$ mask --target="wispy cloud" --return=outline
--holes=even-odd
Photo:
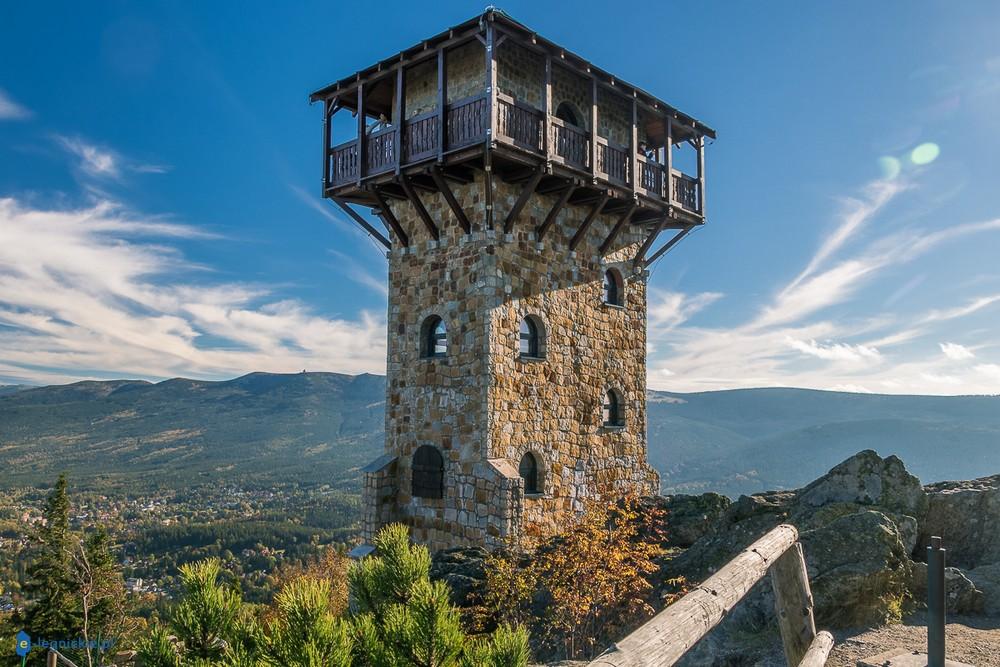
[[[32,112],[22,105],[17,103],[6,91],[0,88],[0,120],[23,120],[32,116]]]
[[[965,346],[954,343],[940,343],[939,345],[943,354],[949,359],[956,361],[968,360],[974,358],[975,354]]]
[[[208,235],[196,228],[133,213],[106,201],[83,208],[64,210],[34,209],[12,199],[0,199],[0,326],[5,327],[0,346],[0,376],[29,381],[51,381],[55,378],[117,375],[156,378],[189,375],[211,378],[228,377],[252,370],[278,371],[325,370],[348,372],[385,372],[385,320],[362,311],[355,320],[327,318],[300,301],[281,297],[268,285],[212,281],[212,272],[188,261],[171,240],[204,238]]]
[[[78,137],[55,135],[54,139],[64,150],[77,159],[77,167],[85,175],[98,180],[105,179],[120,180],[124,172],[162,174],[170,171],[168,166],[156,164],[147,164],[124,157],[121,153],[110,148],[101,146]]]
[[[654,326],[650,330],[650,387],[686,391],[758,386],[798,386],[841,390],[904,393],[1000,393],[1000,366],[987,359],[974,368],[955,363],[970,360],[983,345],[969,347],[951,342],[940,343],[940,353],[928,354],[924,338],[937,334],[944,341],[959,318],[974,317],[1000,301],[1000,295],[973,296],[966,302],[905,314],[882,310],[870,317],[861,316],[871,287],[887,273],[916,262],[944,244],[960,238],[1000,232],[1000,220],[948,225],[946,229],[921,229],[910,221],[904,228],[881,219],[904,194],[919,190],[914,184],[897,181],[871,183],[843,206],[829,232],[819,240],[816,251],[805,261],[802,269],[760,306],[755,314],[728,326],[698,327],[692,314],[713,305],[711,301],[685,314],[684,304],[697,302],[697,297],[674,292],[650,305],[650,323],[659,319],[673,324],[666,336]],[[883,303],[885,309],[933,278],[926,265]]]
[[[715,292],[707,292],[691,296],[674,292],[662,292],[651,289],[652,300],[648,307],[649,326],[661,332],[671,329],[684,323],[694,315],[720,299],[725,295]]]

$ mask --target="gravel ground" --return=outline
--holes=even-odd
[[[927,636],[924,616],[916,615],[907,619],[903,624],[886,626],[879,629],[837,633],[837,642],[826,667],[855,667],[858,659],[871,657],[892,649],[915,650],[926,651]],[[949,659],[967,663],[976,667],[1000,667],[1000,618],[953,617],[946,627],[947,655]]]

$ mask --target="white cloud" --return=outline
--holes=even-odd
[[[120,180],[124,171],[139,173],[162,174],[169,171],[169,167],[164,165],[140,163],[126,158],[113,149],[96,145],[81,138],[55,135],[55,141],[66,151],[78,159],[77,165],[81,172],[90,177],[97,179],[103,179]]]
[[[661,332],[671,329],[687,321],[694,315],[722,298],[723,294],[715,292],[706,292],[691,296],[674,292],[661,292],[657,290],[650,290],[654,301],[648,305],[648,317],[650,328]]]
[[[975,357],[974,353],[964,346],[959,344],[951,343],[940,343],[939,345],[943,354],[949,359],[956,361],[961,361],[971,359]]]
[[[928,359],[925,348],[912,343],[931,334],[944,341],[955,329],[953,321],[979,313],[1000,300],[1000,295],[982,295],[962,304],[902,314],[883,309],[926,281],[935,280],[929,263],[920,264],[916,278],[909,279],[875,315],[862,315],[872,304],[880,277],[926,256],[932,250],[953,239],[1000,231],[1000,220],[948,225],[947,231],[920,229],[909,220],[901,232],[899,220],[869,224],[896,198],[916,188],[878,184],[864,188],[864,195],[842,210],[830,233],[819,241],[816,252],[804,262],[804,268],[763,303],[756,314],[727,326],[697,327],[676,316],[690,297],[678,292],[650,307],[650,320],[676,318],[669,336],[659,336],[652,326],[649,337],[656,340],[656,355],[650,357],[649,387],[677,391],[700,391],[738,387],[792,386],[859,391],[873,388],[894,393],[1000,393],[1000,365],[981,364],[975,368],[957,366],[946,354],[963,356],[959,347],[942,348],[943,354]],[[980,333],[964,332],[968,338],[990,335],[990,327]],[[863,242],[848,244],[850,238],[867,236]],[[989,349],[989,340],[971,349]],[[658,371],[669,367],[669,376]]]
[[[813,340],[805,341],[797,340],[790,337],[786,339],[789,346],[807,355],[813,356],[823,360],[852,362],[867,361],[877,361],[881,359],[881,355],[877,348],[862,345],[852,345],[840,343],[829,343],[824,345]]]
[[[134,216],[106,201],[86,208],[61,211],[29,208],[12,199],[0,199],[0,326],[6,327],[0,343],[0,375],[32,381],[59,381],[52,378],[117,375],[159,378],[187,375],[210,378],[230,377],[253,370],[284,372],[304,369],[349,372],[385,372],[385,323],[382,318],[362,312],[356,320],[326,318],[299,301],[279,297],[266,285],[212,282],[210,272],[187,261],[169,240],[207,238],[206,232],[153,217]]]
[[[3,89],[0,89],[0,120],[21,120],[29,118],[32,114],[30,110],[14,101]]]

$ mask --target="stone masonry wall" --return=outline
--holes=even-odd
[[[583,501],[605,490],[612,493],[656,491],[656,473],[646,464],[645,383],[645,275],[633,275],[628,261],[643,237],[638,229],[624,232],[608,256],[598,257],[596,249],[614,223],[612,216],[599,216],[576,253],[569,252],[567,243],[588,208],[567,206],[541,244],[533,233],[553,202],[552,196],[536,195],[524,210],[511,236],[486,229],[482,173],[471,184],[452,188],[474,226],[472,234],[465,235],[438,194],[420,193],[423,202],[441,230],[440,241],[432,241],[408,202],[391,203],[392,210],[411,237],[409,249],[396,245],[389,255],[388,367],[386,425],[386,455],[395,459],[395,506],[376,515],[409,523],[415,539],[434,548],[467,545],[497,546],[517,539],[528,525],[552,528],[582,508]],[[425,443],[439,448],[445,459],[445,493],[441,500],[412,497],[412,453]],[[545,323],[546,359],[535,361],[520,360],[517,351],[520,318],[529,312]],[[422,322],[433,313],[443,318],[448,328],[448,356],[441,358],[421,359],[419,341]],[[527,497],[516,467],[525,451],[535,453],[541,465],[543,494]],[[620,429],[601,426],[602,394],[612,386],[624,396],[626,426]],[[619,267],[626,281],[624,308],[602,304],[602,276],[607,266]],[[494,185],[498,227],[521,190],[498,180]],[[372,477],[371,485],[385,490],[387,481]]]

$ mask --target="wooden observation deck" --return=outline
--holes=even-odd
[[[501,228],[507,233],[532,193],[559,194],[552,220],[562,206],[578,204],[597,206],[596,213],[621,214],[624,222],[651,228],[649,247],[662,229],[677,229],[680,237],[705,221],[705,139],[715,137],[714,130],[651,95],[594,66],[493,8],[485,13],[311,94],[310,100],[324,104],[322,194],[336,202],[386,246],[410,243],[386,205],[387,198],[411,201],[420,213],[419,191],[440,192],[468,233],[469,219],[458,206],[448,183],[472,183],[476,169],[486,174],[486,229]],[[492,178],[523,185],[522,195],[503,221],[493,219]],[[334,115],[343,109],[353,113],[352,138],[344,141],[333,135]],[[350,203],[371,207],[381,217],[389,234],[383,235],[346,205]],[[674,152],[682,146],[691,151],[688,174],[674,165]]]

